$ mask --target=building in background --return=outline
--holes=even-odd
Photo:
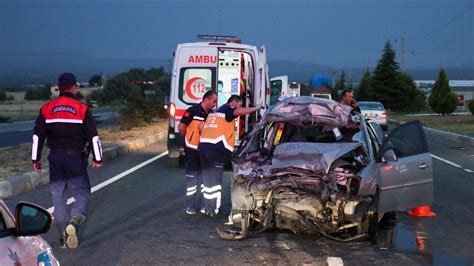
[[[458,95],[458,106],[461,111],[467,111],[467,102],[474,99],[474,80],[450,80],[449,85],[452,91]],[[428,97],[431,93],[433,87],[435,83],[435,80],[414,80],[415,83],[418,89],[419,89]]]

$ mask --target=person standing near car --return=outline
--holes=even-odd
[[[41,172],[41,152],[46,138],[50,151],[48,158],[49,162],[50,180],[49,187],[54,207],[54,218],[60,234],[59,247],[63,249],[76,249],[79,243],[77,234],[79,227],[85,220],[91,192],[91,188],[87,168],[89,152],[93,154],[92,168],[98,168],[102,166],[102,148],[96,127],[90,110],[87,105],[75,99],[77,85],[75,76],[71,73],[64,73],[59,76],[58,85],[60,93],[57,98],[43,105],[40,110],[33,132],[32,155],[32,161],[33,169],[37,172]],[[67,190],[71,193],[75,201],[69,213],[67,205]]]
[[[202,126],[207,117],[209,112],[216,107],[218,98],[216,91],[207,91],[204,95],[201,103],[189,107],[184,114],[178,127],[178,131],[185,138],[185,158],[186,162],[185,167],[185,172],[187,181],[186,190],[186,214],[196,214],[197,205],[199,200],[198,187],[199,178],[201,175],[201,168],[200,157],[198,147],[201,134]]]
[[[242,108],[242,100],[240,96],[232,95],[227,102],[206,118],[202,132],[199,146],[203,178],[203,207],[200,212],[208,216],[212,217],[219,213],[221,202],[221,191],[222,189],[221,182],[223,175],[224,165],[229,161],[234,149],[235,135],[235,119],[240,116],[252,113],[262,108],[264,104],[258,104],[256,107]]]
[[[345,89],[342,94],[342,98],[341,103],[345,105],[351,106],[355,112],[360,113],[361,113],[361,110],[357,104],[357,103],[353,97],[353,95],[352,91]]]

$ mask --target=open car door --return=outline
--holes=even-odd
[[[431,205],[433,198],[433,176],[431,155],[428,150],[426,139],[421,123],[418,121],[407,123],[396,128],[385,138],[377,156],[378,163],[380,170],[379,211],[383,212],[394,211],[403,211],[408,209],[425,205]]]

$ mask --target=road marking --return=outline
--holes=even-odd
[[[8,147],[4,147],[0,148],[0,150],[6,150],[11,148],[13,146],[6,146]]]
[[[463,167],[455,163],[442,158],[434,155],[432,153],[431,155],[432,157],[445,163],[455,167],[457,168],[461,168]]]
[[[166,151],[162,153],[129,169],[117,175],[106,180],[99,184],[98,184],[91,189],[91,193],[93,193],[117,181],[124,177],[153,162],[159,159],[168,154],[168,151]],[[68,205],[72,204],[72,203],[76,200],[72,197],[67,200]],[[53,213],[54,209],[54,206],[47,209],[51,213]]]
[[[474,171],[469,169],[462,169],[465,171],[470,173],[474,173]]]
[[[28,129],[24,129],[18,130],[18,132],[22,132],[34,130],[30,128]]]
[[[343,266],[344,264],[342,258],[338,257],[329,257],[328,256],[327,261],[328,266]]]

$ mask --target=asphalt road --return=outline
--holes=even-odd
[[[31,120],[27,121],[24,121],[9,123],[0,124],[0,149],[9,147],[18,144],[31,142],[32,140],[33,128],[35,124],[35,120]],[[106,112],[102,113],[98,113],[93,116],[98,116],[96,123],[98,127],[106,126],[111,125],[117,122],[116,116],[111,112]]]
[[[226,241],[219,238],[214,228],[226,222],[226,217],[222,216],[213,219],[198,215],[191,216],[184,213],[185,178],[183,169],[168,168],[165,156],[152,162],[93,193],[89,209],[89,217],[85,225],[80,230],[80,246],[76,251],[57,249],[58,235],[54,227],[44,237],[53,247],[55,254],[63,265],[198,264],[222,265],[227,264],[323,264],[338,265],[341,261],[346,265],[389,264],[420,265],[472,265],[474,261],[471,237],[474,233],[474,174],[463,169],[474,169],[474,151],[448,145],[437,140],[429,140],[430,151],[434,154],[462,167],[457,167],[433,158],[434,176],[434,203],[432,208],[438,215],[433,218],[410,218],[404,213],[397,213],[397,223],[384,222],[384,228],[376,242],[364,241],[349,243],[340,243],[313,236],[296,235],[283,231],[268,232],[244,241]],[[91,181],[94,186],[166,151],[165,143],[158,143],[140,151],[116,159],[107,163],[100,169],[90,170]],[[7,204],[12,208],[20,199],[34,202],[46,207],[52,206],[46,186],[8,199]],[[224,179],[223,213],[230,211],[229,186],[230,171]]]

